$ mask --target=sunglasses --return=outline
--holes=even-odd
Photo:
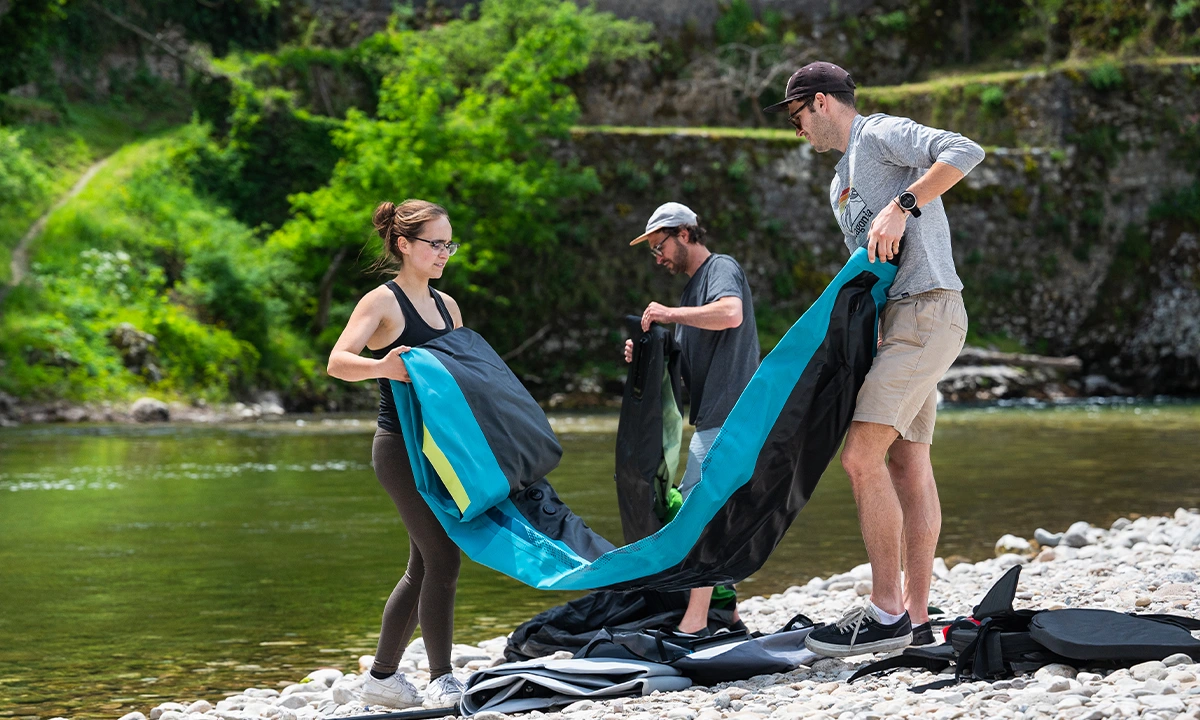
[[[798,117],[804,110],[813,107],[813,100],[809,99],[802,104],[795,112],[789,114],[788,118],[790,123],[798,130],[802,130],[801,124]]]
[[[663,254],[662,248],[666,243],[669,240],[676,235],[676,230],[669,230],[671,231],[666,231],[667,233],[663,240],[650,248],[652,254],[656,257],[661,257]]]
[[[444,251],[448,253],[448,255],[453,256],[459,247],[459,243],[450,241],[432,240],[412,236],[407,239],[419,241],[429,244],[436,252],[440,253]]]

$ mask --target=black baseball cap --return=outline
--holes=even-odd
[[[826,93],[854,92],[856,85],[848,72],[835,64],[817,61],[798,69],[789,79],[785,91],[785,99],[763,109],[764,112],[783,112],[790,102],[814,96],[817,92]]]

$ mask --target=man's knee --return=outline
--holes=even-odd
[[[928,445],[899,440],[889,449],[887,466],[894,483],[898,486],[902,486],[916,489],[933,484],[933,473]]]
[[[852,485],[858,486],[875,480],[881,473],[877,472],[885,467],[884,463],[886,450],[896,432],[889,427],[872,423],[864,423],[854,422],[851,427],[841,458],[842,467],[850,478]]]
[[[870,470],[882,464],[882,457],[847,446],[841,456],[841,465],[849,477],[852,484],[858,484],[871,474]]]

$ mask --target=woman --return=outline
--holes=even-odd
[[[458,704],[463,687],[451,672],[454,597],[460,564],[459,549],[451,542],[416,488],[389,381],[411,382],[402,355],[412,348],[463,325],[459,308],[454,299],[431,288],[428,281],[441,277],[447,260],[457,249],[446,210],[423,200],[407,200],[398,206],[386,201],[376,208],[373,220],[384,246],[380,266],[396,268],[395,278],[366,294],[358,303],[329,357],[328,374],[348,382],[379,379],[380,410],[371,459],[378,479],[396,504],[411,540],[407,569],[386,603],[373,668],[361,687],[362,702],[401,709],[422,704],[421,694],[398,669],[401,656],[419,621],[429,661],[430,681],[423,700],[427,707],[446,707]],[[365,346],[374,358],[359,356]]]

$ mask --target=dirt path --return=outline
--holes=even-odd
[[[83,190],[107,161],[107,157],[92,165],[79,179],[69,191],[65,194],[32,225],[13,250],[11,258],[11,280],[9,285],[0,288],[0,304],[10,290],[22,282],[28,271],[28,261],[29,249],[32,243],[43,231],[50,216]]]

